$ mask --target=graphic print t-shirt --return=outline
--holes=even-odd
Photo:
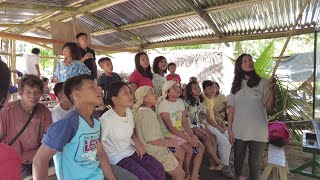
[[[57,152],[54,157],[55,167],[56,173],[59,180],[70,179],[97,179],[99,180],[104,178],[102,170],[98,167],[100,162],[97,157],[97,145],[100,140],[100,122],[94,118],[94,127],[90,127],[86,121],[82,118],[78,111],[74,110],[75,111],[70,112],[66,117],[50,126],[48,132],[43,141],[43,144],[49,148]]]

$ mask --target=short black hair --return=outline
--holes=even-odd
[[[167,65],[168,69],[169,69],[170,66],[175,66],[176,68],[176,64],[172,62]]]
[[[86,36],[87,38],[87,34],[83,32],[81,32],[76,35],[76,39],[80,38],[82,36]]]
[[[42,79],[43,82],[48,82],[50,80],[48,78],[44,77]]]
[[[34,54],[39,55],[40,53],[40,49],[38,48],[33,48],[31,52]]]
[[[83,84],[82,85],[83,80],[94,80],[94,77],[91,75],[86,74],[82,74],[82,75],[75,76],[68,79],[64,82],[64,87],[63,85],[64,92],[66,96],[70,101],[70,102],[74,103],[73,99],[71,95],[73,92],[73,91],[77,90],[81,88]]]
[[[38,76],[30,74],[27,74],[23,76],[20,81],[19,87],[19,91],[23,91],[23,90],[26,85],[31,87],[35,87],[38,86],[41,92],[43,92],[44,84],[43,82]]]
[[[58,95],[62,90],[63,92],[63,84],[65,83],[62,82],[57,83],[54,87],[53,91],[54,91],[55,96],[59,98]]]
[[[206,88],[214,85],[214,82],[210,80],[205,80],[204,82],[203,80],[202,87],[204,91]]]
[[[100,64],[105,61],[110,61],[111,63],[111,59],[107,57],[102,57],[104,58],[99,59],[98,64]]]

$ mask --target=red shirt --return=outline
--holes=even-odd
[[[140,71],[136,70],[131,74],[130,79],[130,83],[135,83],[137,84],[137,88],[141,87],[142,86],[149,86],[153,88],[154,86],[151,79],[147,77],[142,76],[139,72]]]
[[[41,144],[42,139],[44,134],[46,133],[48,128],[52,122],[50,110],[46,106],[42,104],[38,104],[36,112],[33,118],[30,123],[25,130],[19,137],[12,145],[11,147],[15,149],[21,156],[23,164],[28,164],[32,163],[33,158]],[[0,133],[4,135],[3,143],[8,144],[16,135],[21,130],[28,120],[29,116],[26,112],[24,112],[21,106],[18,102],[19,101],[15,101],[8,104],[1,109],[0,114]]]
[[[1,143],[0,144],[0,179],[20,180],[21,180],[21,159],[19,155],[15,150],[15,149],[5,144]]]
[[[179,75],[178,74],[172,75],[170,74],[166,76],[167,81],[171,80],[175,80],[177,83],[181,85],[181,79]]]

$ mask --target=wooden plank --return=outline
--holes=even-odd
[[[27,42],[37,43],[52,44],[63,45],[67,42],[58,40],[53,39],[43,38],[27,36],[14,34],[2,32],[0,32],[0,37],[9,39],[26,41]],[[117,48],[111,47],[94,45],[90,45],[90,48],[97,50],[108,51],[127,52],[131,52],[135,53],[139,51],[136,49]]]
[[[230,42],[243,41],[250,40],[267,39],[271,39],[276,38],[285,37],[288,35],[289,31],[280,31],[282,32],[261,33],[254,34],[238,35],[231,35],[225,36],[220,39],[216,37],[206,37],[198,38],[183,40],[170,41],[157,43],[154,43],[144,46],[145,49],[150,49],[166,47],[181,46],[191,45],[204,44],[219,43],[226,42]],[[304,29],[301,29],[295,30],[294,35],[298,35],[312,33],[314,32],[314,28],[308,28]]]

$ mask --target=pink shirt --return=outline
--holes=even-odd
[[[142,76],[139,72],[140,71],[136,70],[131,74],[130,79],[130,83],[135,83],[137,84],[137,88],[141,87],[142,86],[149,86],[153,88],[154,87],[151,79],[147,77]]]
[[[1,143],[0,144],[0,179],[5,179],[20,180],[21,178],[21,160],[20,156],[16,151],[15,149],[5,144]]]
[[[32,163],[33,158],[41,144],[42,139],[44,134],[46,133],[48,128],[52,122],[50,110],[46,106],[42,104],[38,104],[36,112],[34,116],[29,124],[25,130],[15,142],[11,145],[21,156],[23,164],[28,164]],[[18,101],[15,101],[8,104],[0,110],[0,129],[1,135],[4,135],[3,143],[8,144],[20,131],[26,123],[28,119],[29,115],[22,108]]]
[[[166,76],[167,81],[171,80],[175,80],[177,83],[181,85],[181,79],[179,75],[178,74],[172,75],[170,74]]]

